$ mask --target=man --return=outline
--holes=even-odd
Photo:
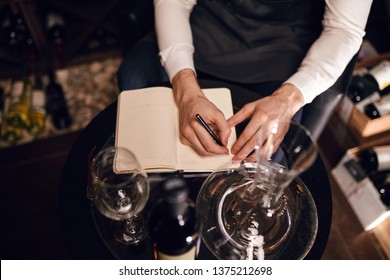
[[[173,88],[175,101],[179,110],[179,123],[182,142],[193,147],[201,155],[229,153],[226,147],[230,129],[245,120],[251,119],[230,151],[234,156],[233,160],[241,160],[248,156],[253,150],[256,132],[268,122],[273,120],[290,121],[300,108],[333,85],[348,63],[360,48],[372,0],[183,0],[154,0],[155,24],[161,62],[165,69]],[[265,96],[245,106],[227,121],[221,111],[205,98],[197,82],[197,76],[205,75],[246,86]],[[196,119],[195,114],[200,114],[207,123],[214,126],[224,146],[217,145]],[[119,81],[127,79],[122,77]]]

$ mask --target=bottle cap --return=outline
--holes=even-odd
[[[166,180],[163,184],[162,188],[164,193],[165,200],[169,203],[173,203],[174,204],[183,202],[187,199],[188,195],[188,189],[185,180],[181,178],[171,178]]]

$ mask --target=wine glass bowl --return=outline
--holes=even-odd
[[[197,208],[202,218],[202,238],[212,253],[219,259],[301,259],[308,253],[314,241],[318,225],[316,207],[308,189],[297,176],[306,169],[315,161],[317,150],[315,144],[311,139],[307,130],[298,124],[294,123],[271,123],[260,130],[255,147],[257,158],[256,162],[228,163],[211,173],[202,186],[197,199]]]
[[[148,234],[142,216],[139,215],[144,208],[149,198],[149,185],[147,175],[141,167],[133,153],[124,148],[110,146],[101,150],[92,161],[91,168],[92,181],[94,196],[93,202],[95,206],[101,214],[114,221],[112,224],[113,233],[117,241],[127,244],[132,244],[137,243],[144,239]],[[120,172],[117,166],[121,166]]]

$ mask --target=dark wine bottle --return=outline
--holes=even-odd
[[[364,113],[365,107],[368,105],[378,101],[383,97],[385,97],[390,94],[390,85],[388,85],[388,86],[383,89],[384,90],[376,91],[361,101],[357,103],[355,103],[355,107],[359,110]]]
[[[4,112],[4,91],[3,87],[0,86],[0,128],[2,127]]]
[[[69,128],[72,123],[72,119],[70,115],[64,93],[62,86],[58,83],[57,83],[54,71],[50,70],[49,73],[49,83],[46,89],[46,112],[51,115],[52,122],[56,128],[61,129]]]
[[[389,85],[382,91],[381,92],[381,98],[374,102],[367,104],[364,108],[364,112],[369,118],[374,119],[381,117],[385,115],[390,114],[390,85]]]
[[[384,182],[381,184],[376,186],[377,189],[380,194],[380,197],[382,201],[385,205],[390,207],[390,182]]]
[[[63,39],[64,33],[65,23],[63,18],[62,15],[56,12],[49,12],[47,15],[47,20],[46,25],[49,38],[52,44],[54,56],[60,56],[63,54],[64,50],[63,41],[65,40]]]
[[[390,171],[384,171],[382,172],[376,172],[371,175],[370,178],[373,183],[375,187],[379,193],[381,201],[387,206],[390,206]]]
[[[2,20],[1,33],[2,37],[9,47],[13,47],[17,45],[16,34],[14,22],[14,17],[11,11],[7,11],[4,16]]]
[[[361,76],[357,75],[352,78],[350,86],[348,90],[348,96],[355,104],[360,102],[372,94],[379,91],[383,90],[386,86],[390,84],[390,61],[385,60],[371,68],[367,73]]]
[[[360,165],[368,174],[379,171],[383,171],[390,170],[390,145],[383,145],[381,146],[377,146],[370,148],[362,150],[358,155]]]
[[[188,196],[188,189],[185,181],[180,178],[170,178],[163,183],[162,188],[163,195],[161,199],[156,203],[152,209],[149,221],[150,234],[154,244],[154,255],[155,259],[168,259],[172,260],[185,259],[195,259],[197,255],[200,242],[199,223],[194,203]]]
[[[25,42],[28,30],[23,17],[19,10],[13,5],[13,8],[9,8],[2,20],[2,36],[9,47],[16,48],[24,47]]]

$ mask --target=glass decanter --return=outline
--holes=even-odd
[[[213,254],[220,259],[301,259],[308,253],[314,241],[318,225],[316,208],[310,193],[298,175],[307,169],[315,160],[317,153],[317,149],[307,130],[302,126],[294,122],[289,123],[276,121],[264,126],[258,132],[255,149],[256,153],[256,162],[230,162],[211,173],[203,184],[197,199],[197,208],[202,218],[202,239]]]

